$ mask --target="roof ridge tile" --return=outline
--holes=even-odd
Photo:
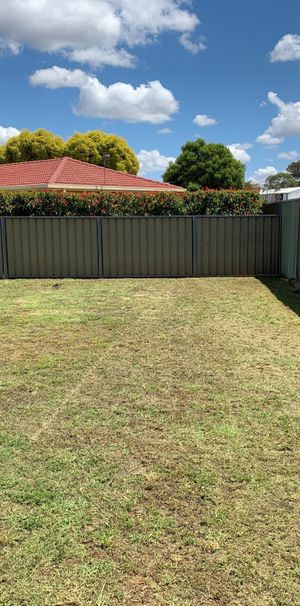
[[[70,159],[67,157],[62,157],[57,167],[54,172],[50,177],[48,180],[48,183],[55,183],[57,182],[56,179],[59,175],[65,166],[67,162]]]

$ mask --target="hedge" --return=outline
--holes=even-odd
[[[109,192],[89,193],[67,193],[50,191],[38,192],[18,192],[0,191],[0,215],[5,216],[103,216],[138,215],[143,216],[160,215],[245,215],[261,213],[263,199],[255,189],[245,190],[204,190],[179,194],[172,192],[164,193],[113,193]]]

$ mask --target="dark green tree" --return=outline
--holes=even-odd
[[[282,188],[297,187],[298,184],[296,179],[290,174],[283,172],[268,177],[265,182],[265,187],[268,189],[273,189],[278,190]]]
[[[299,161],[295,161],[290,164],[287,168],[286,170],[299,182],[300,180],[300,159]]]
[[[245,167],[241,162],[235,159],[229,149],[225,146],[221,144],[207,143],[199,137],[197,140],[188,142],[181,148],[182,150],[175,162],[170,163],[163,176],[163,181],[188,188],[190,184],[197,185],[201,188],[225,189],[236,188],[242,188],[244,185],[244,179]]]

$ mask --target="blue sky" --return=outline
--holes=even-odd
[[[16,0],[6,0],[0,8],[0,69],[2,82],[0,104],[0,141],[4,141],[14,130],[46,128],[66,138],[75,132],[99,129],[125,137],[139,156],[143,173],[154,178],[160,177],[169,159],[177,156],[183,143],[199,136],[208,141],[229,144],[233,153],[247,163],[247,176],[262,182],[266,176],[285,169],[289,162],[300,157],[300,0],[269,0],[245,2],[238,0],[213,0],[186,2],[167,0],[84,0],[75,3],[71,0],[28,0],[22,5]]]

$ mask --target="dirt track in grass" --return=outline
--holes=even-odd
[[[60,281],[13,281],[0,283],[0,324],[1,356],[0,379],[1,419],[0,446],[1,530],[0,605],[7,606],[299,606],[299,503],[300,297],[279,280],[227,279],[159,280]]]

